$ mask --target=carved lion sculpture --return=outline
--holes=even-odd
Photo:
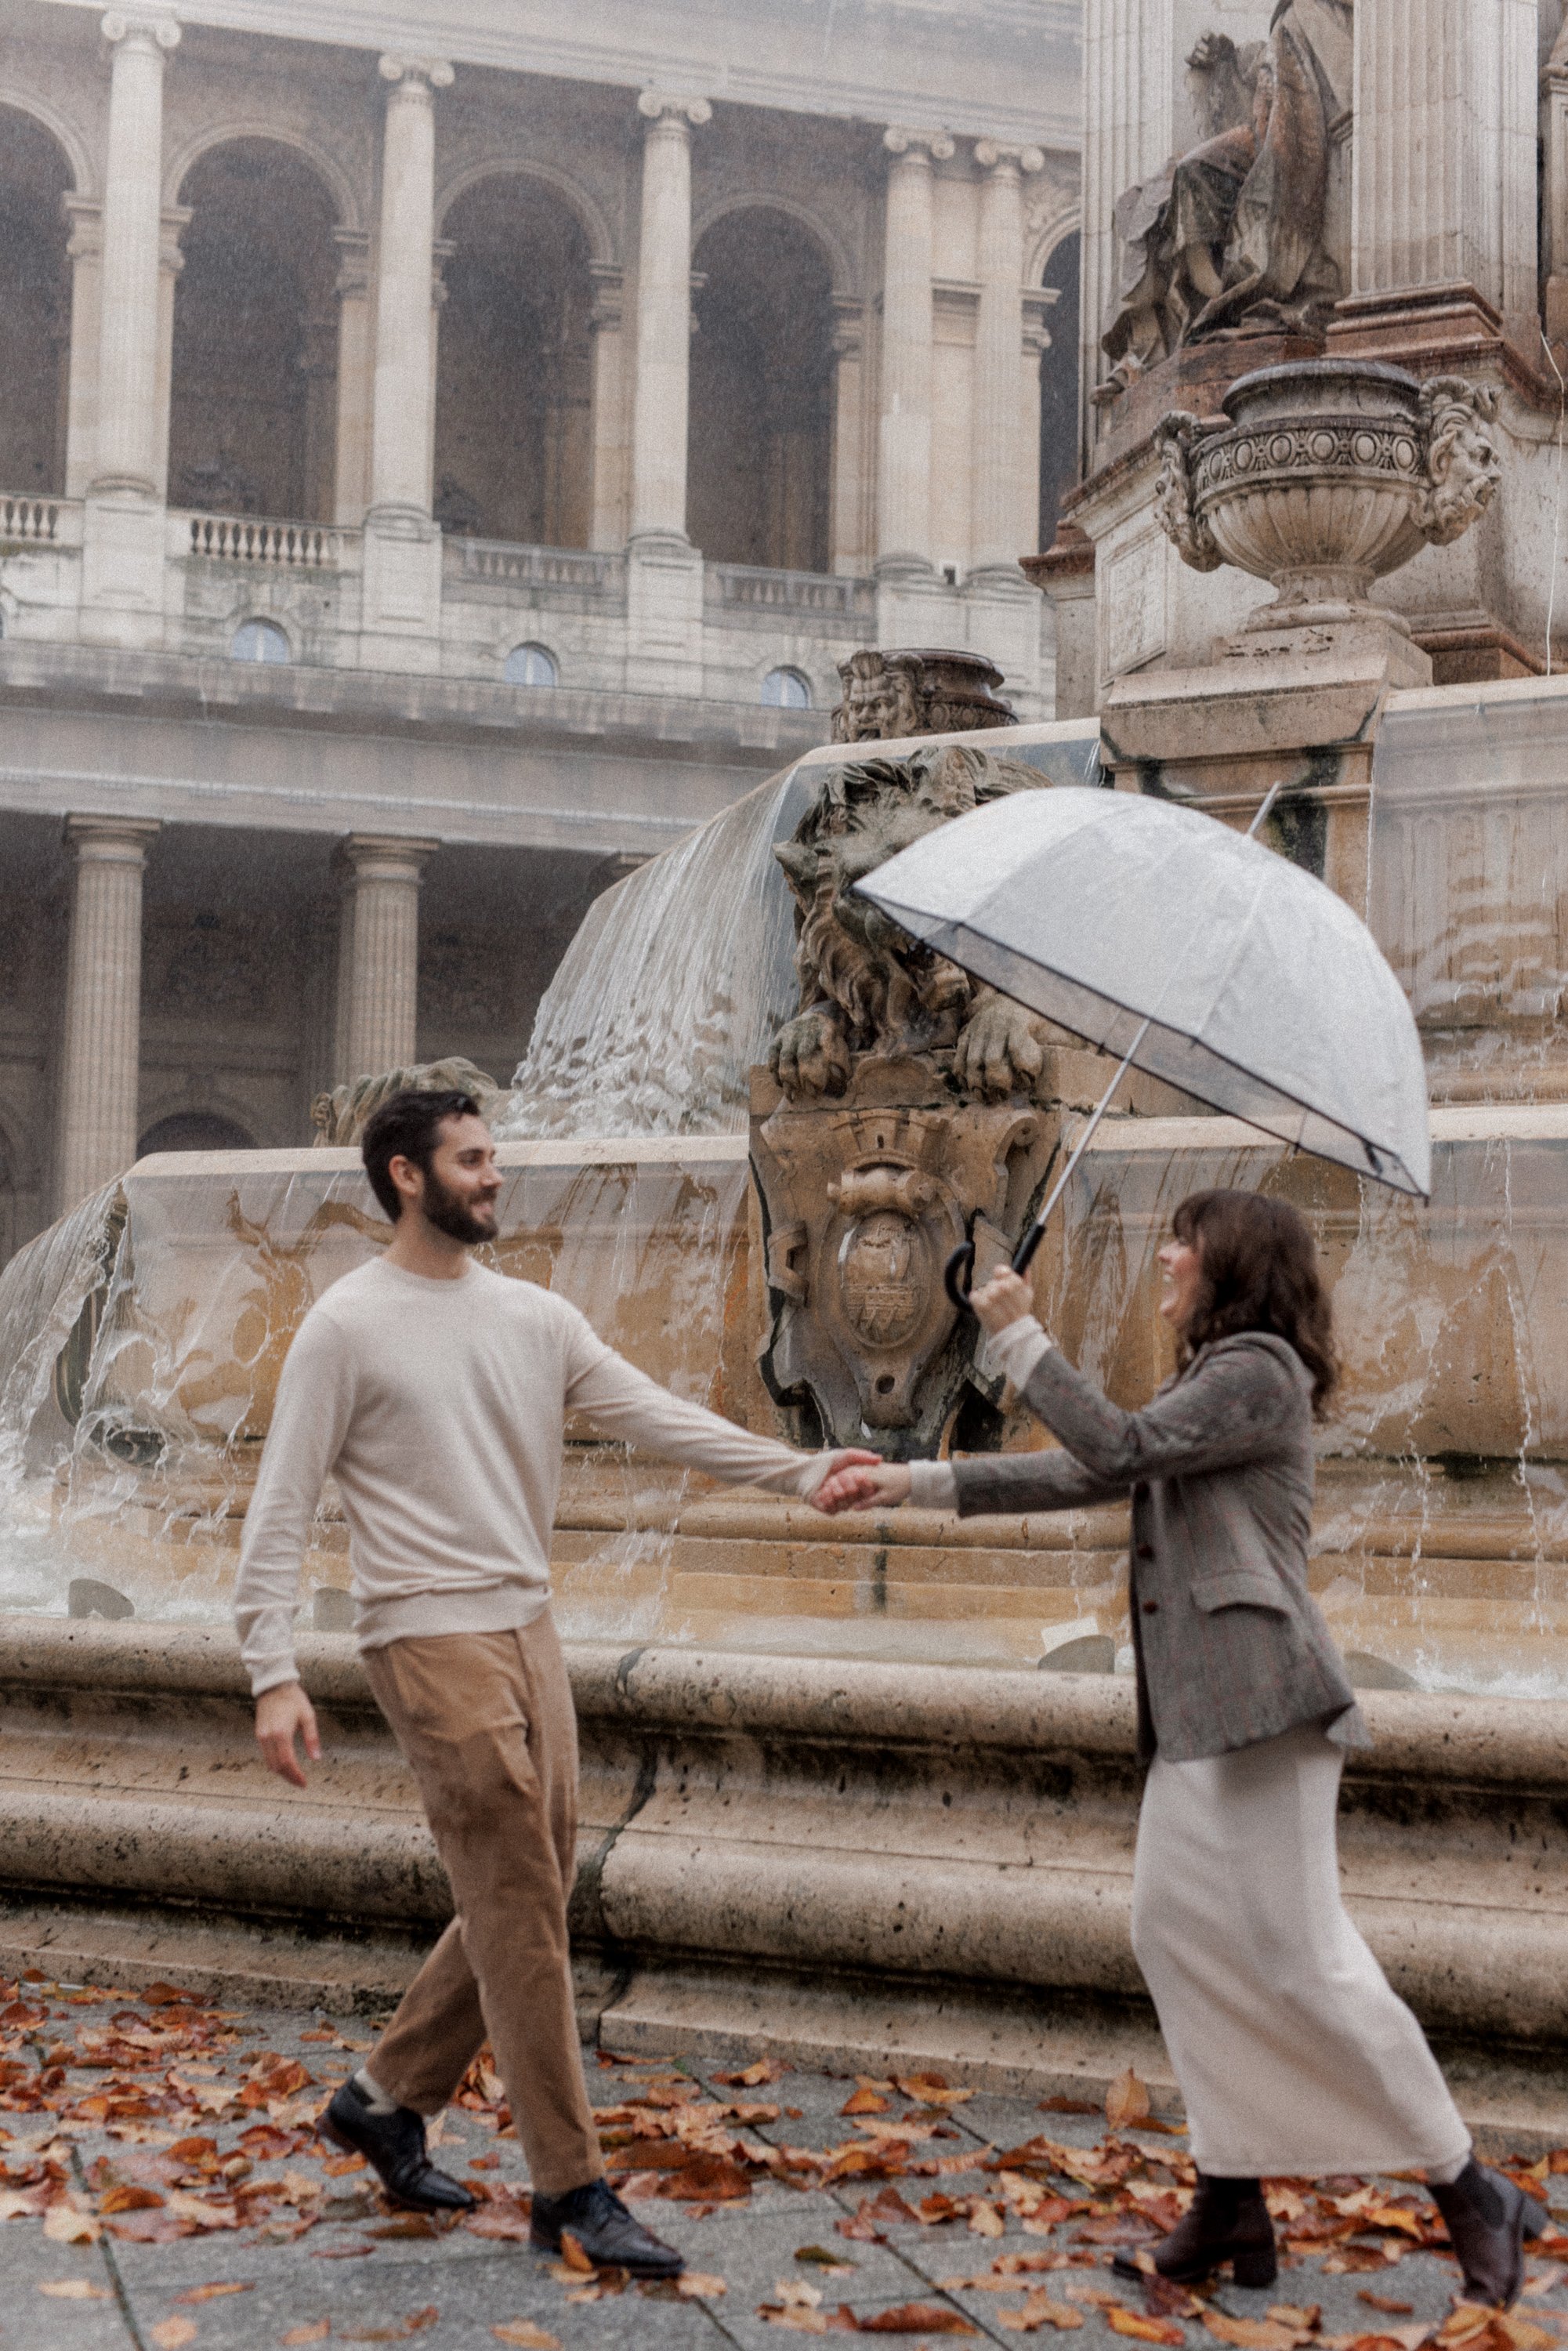
[[[799,906],[796,964],[801,989],[800,1009],[775,1039],[769,1064],[789,1097],[843,1094],[856,1055],[954,1051],[954,1078],[970,1097],[995,1101],[1030,1088],[1044,1066],[1043,1031],[1021,1008],[915,942],[865,900],[852,894],[852,885],[922,835],[977,806],[1042,782],[1034,769],[961,746],[947,745],[899,760],[864,759],[831,769],[790,841],[775,848]]]
[[[318,1097],[311,1105],[311,1120],[318,1132],[313,1139],[317,1145],[350,1145],[360,1142],[371,1115],[393,1095],[403,1091],[464,1091],[475,1096],[483,1115],[505,1090],[465,1057],[451,1057],[435,1062],[360,1077]]]

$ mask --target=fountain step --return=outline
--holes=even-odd
[[[1127,1938],[1139,1775],[1132,1753],[1132,1692],[1124,1677],[986,1671],[932,1666],[578,1644],[568,1651],[583,1738],[582,1826],[573,1920],[585,2021],[614,2046],[756,2046],[862,2068],[928,2056],[1002,2087],[1094,2088],[1128,2063],[1168,2086]],[[410,1783],[345,1637],[307,1637],[301,1663],[321,1714],[325,1753],[303,1793],[269,1780],[256,1751],[245,1681],[229,1635],[192,1626],[11,1616],[0,1628],[0,1950],[58,1971],[146,1970],[249,1997],[267,1980],[304,2005],[383,2005],[448,1913],[446,1890]],[[1568,1929],[1568,1707],[1377,1692],[1366,1701],[1379,1746],[1350,1764],[1342,1814],[1343,1875],[1351,1908],[1396,1983],[1430,2028],[1457,2042],[1469,2109],[1519,2143],[1568,2143],[1568,2031],[1561,1996],[1561,1954]]]

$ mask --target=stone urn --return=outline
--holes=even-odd
[[[1187,565],[1206,572],[1226,562],[1275,585],[1276,601],[1251,616],[1250,632],[1368,619],[1402,627],[1398,615],[1367,601],[1372,582],[1404,565],[1426,545],[1445,545],[1458,538],[1486,508],[1502,472],[1495,441],[1496,392],[1448,375],[1419,381],[1394,366],[1356,360],[1326,360],[1274,366],[1239,378],[1223,398],[1224,420],[1168,413],[1154,435],[1161,462],[1155,497],[1159,521]]]

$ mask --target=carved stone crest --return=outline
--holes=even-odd
[[[784,1405],[810,1405],[827,1442],[872,1444],[893,1458],[933,1451],[969,1386],[993,1403],[997,1387],[974,1371],[972,1322],[961,1324],[944,1290],[943,1270],[949,1253],[973,1231],[985,1270],[1010,1254],[1048,1162],[1057,1121],[1025,1101],[994,1107],[962,1102],[951,1082],[950,1056],[862,1061],[844,1102],[806,1113],[791,1108],[762,1071],[755,1081],[751,1156],[765,1220],[770,1325],[762,1360],[769,1387]]]

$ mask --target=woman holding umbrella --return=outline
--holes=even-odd
[[[1330,1309],[1306,1221],[1286,1203],[1243,1192],[1200,1192],[1182,1203],[1161,1256],[1164,1315],[1176,1332],[1178,1369],[1145,1411],[1121,1411],[1064,1358],[1032,1313],[1030,1289],[1015,1271],[999,1271],[972,1298],[997,1363],[1061,1450],[841,1470],[819,1490],[819,1508],[867,1510],[910,1502],[969,1515],[1029,1512],[1132,1497],[1131,1597],[1141,1757],[1149,1762],[1134,1871],[1132,1937],[1186,2103],[1198,2185],[1190,2210],[1152,2256],[1161,2274],[1190,2283],[1228,2262],[1240,2286],[1271,2284],[1277,2256],[1260,2178],[1424,2168],[1473,2300],[1509,2304],[1521,2287],[1523,2236],[1540,2227],[1540,2212],[1512,2182],[1475,2162],[1468,2133],[1415,2018],[1390,1987],[1340,1900],[1335,1817],[1344,1750],[1370,1743],[1333,1641],[1306,1584],[1314,1467],[1311,1427],[1336,1379]]]

